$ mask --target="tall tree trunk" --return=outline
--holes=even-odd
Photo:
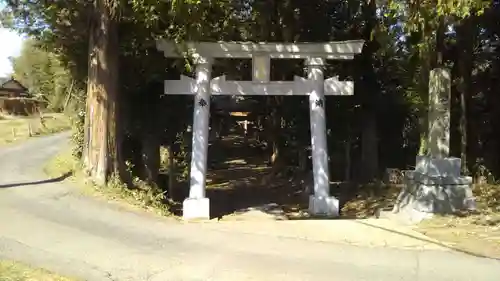
[[[368,0],[363,7],[363,13],[366,24],[365,28],[363,32],[363,37],[366,41],[366,45],[361,56],[361,74],[363,78],[360,84],[363,93],[361,121],[362,125],[362,129],[361,136],[362,140],[361,155],[362,175],[361,181],[366,182],[372,180],[377,176],[378,168],[378,136],[376,107],[377,97],[379,94],[379,87],[376,81],[374,66],[373,67],[375,53],[378,47],[378,43],[373,38],[373,33],[378,23],[376,16],[376,5],[375,0]]]
[[[277,106],[277,100],[275,100],[275,103],[271,103],[273,107],[271,110],[269,132],[269,142],[271,145],[272,151],[271,149],[270,162],[273,167],[278,163],[281,157],[281,147],[279,139],[281,131],[280,124],[281,117],[278,113]],[[270,97],[273,99],[276,97]]]
[[[167,146],[168,160],[168,196],[172,199],[174,199],[174,193],[176,182],[176,168],[174,155],[173,148],[172,144],[171,144]]]
[[[142,143],[141,147],[142,151],[142,162],[144,166],[142,172],[144,180],[150,185],[158,184],[158,179],[161,160],[160,153],[160,142],[159,137],[155,134],[151,132],[146,132],[148,133],[144,134],[141,141]]]
[[[91,173],[91,163],[94,163],[91,159],[92,154],[91,149],[93,145],[92,133],[91,132],[93,117],[92,119],[94,113],[93,110],[95,99],[93,95],[94,93],[91,89],[92,84],[89,78],[87,84],[86,106],[85,110],[84,131],[84,139],[82,151],[82,160],[87,174],[90,175]],[[90,35],[89,33],[88,60],[88,78],[95,75],[91,73],[96,69],[91,66],[95,63],[94,42],[93,44],[94,39],[93,32],[95,24],[96,26],[95,20],[91,20],[89,25]],[[94,18],[95,16],[90,17]]]
[[[344,181],[349,182],[347,181],[351,181],[351,173],[352,169],[351,152],[352,141],[351,132],[351,128],[350,124],[348,124],[348,128],[347,139],[344,143]]]
[[[118,106],[118,46],[118,26],[104,0],[95,0],[94,5],[94,12],[90,28],[89,49],[89,60],[87,94],[87,114],[85,124],[85,132],[84,163],[89,174],[96,183],[105,184],[110,174],[118,170],[120,159],[119,148],[121,141],[121,136],[116,133],[120,131],[119,125]]]
[[[471,127],[468,121],[472,96],[472,79],[473,57],[474,34],[473,16],[465,19],[462,25],[458,30],[459,42],[459,46],[461,47],[458,58],[459,68],[461,77],[460,86],[460,115],[461,149],[462,173],[465,175],[469,174],[469,168],[475,164],[473,159],[468,159],[468,155],[472,155],[475,153],[470,153],[472,149],[472,145],[474,141],[473,135],[471,134]]]
[[[376,115],[372,112],[367,111],[363,116],[361,138],[362,144],[361,159],[363,167],[363,181],[366,182],[370,181],[376,178],[378,173],[378,143],[377,124]]]
[[[446,28],[445,24],[445,20],[444,16],[440,16],[438,20],[438,26],[436,31],[435,40],[435,49],[433,53],[431,63],[431,67],[432,69],[442,67],[444,63],[445,41],[445,32]]]
[[[429,83],[430,65],[431,61],[430,57],[431,53],[429,46],[424,49],[420,50],[420,62],[421,62],[419,75],[418,79],[419,87],[418,86],[420,96],[422,97],[422,108],[420,109],[419,120],[420,141],[418,155],[426,155],[428,147],[427,148],[428,130],[428,114],[429,92]]]

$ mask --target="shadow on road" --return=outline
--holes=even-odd
[[[73,174],[72,172],[68,172],[58,177],[44,180],[28,182],[17,183],[7,184],[0,185],[0,189],[3,188],[9,188],[21,186],[36,185],[42,184],[59,182],[64,180],[69,177]]]

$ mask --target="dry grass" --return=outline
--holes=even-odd
[[[390,209],[393,205],[401,189],[401,185],[371,184],[367,185],[357,186],[349,186],[349,191],[343,191],[344,195],[341,197],[346,197],[346,202],[341,210],[342,216],[349,218],[367,218],[376,216],[379,211]]]
[[[0,119],[0,145],[2,145],[14,143],[28,139],[32,137],[59,132],[70,129],[71,123],[68,117],[63,114],[51,113],[53,114],[45,114],[43,120],[43,125],[40,116],[24,117],[17,117],[2,115]]]
[[[60,276],[54,273],[48,271],[44,269],[37,268],[33,268],[27,265],[18,262],[8,261],[4,261],[0,260],[0,281],[74,281],[76,280],[65,277]]]
[[[449,216],[450,217],[436,216],[434,218],[421,222],[416,229],[418,231],[428,236],[450,244],[461,250],[481,256],[496,258],[500,259],[500,227],[496,226],[490,226],[477,224],[478,221],[483,221],[475,216],[461,218]]]
[[[478,255],[491,257],[500,258],[500,186],[496,185],[475,185],[473,191],[476,198],[477,206],[477,212],[471,213],[460,213],[448,216],[436,216],[419,224],[417,230],[431,237],[453,244],[458,248]]]
[[[415,230],[435,239],[445,242],[460,250],[478,255],[487,257],[500,258],[500,186],[496,185],[475,185],[473,191],[476,198],[477,206],[477,212],[459,213],[453,215],[441,216],[437,215],[430,219],[426,220],[415,226]],[[347,202],[342,209],[342,216],[350,218],[365,218],[375,216],[380,209],[390,210],[401,188],[395,185],[374,185],[370,186],[351,187],[354,194],[347,198]]]

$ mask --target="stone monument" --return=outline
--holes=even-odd
[[[426,156],[417,156],[415,170],[405,173],[403,181],[404,185],[397,199],[393,212],[402,214],[416,222],[429,217],[436,213],[443,214],[449,214],[461,210],[475,209],[475,201],[471,190],[472,178],[460,175],[461,167],[461,158],[449,157],[450,115],[450,99],[451,79],[449,71],[442,69],[435,69],[430,72],[429,89],[428,132],[427,146],[428,151]]]

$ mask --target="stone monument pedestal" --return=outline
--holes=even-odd
[[[465,177],[460,175],[461,159],[452,157],[444,158],[435,158],[428,156],[417,156],[416,161],[416,167],[414,171],[407,172],[404,176],[404,184],[395,204],[393,211],[395,213],[400,213],[410,217],[411,221],[419,221],[435,214],[450,214],[462,210],[475,210],[475,200],[472,193],[472,177]]]

